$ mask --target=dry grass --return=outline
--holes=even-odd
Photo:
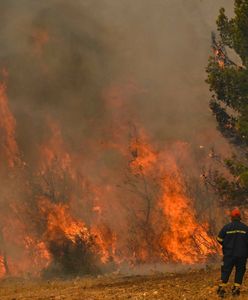
[[[199,271],[193,271],[182,274],[175,274],[171,273],[165,274],[158,274],[150,276],[138,276],[126,277],[114,275],[103,276],[96,278],[79,278],[72,280],[64,280],[41,281],[13,279],[6,279],[1,281],[0,286],[0,300],[14,300],[25,299],[40,300],[47,299],[60,300],[58,299],[73,300],[128,299],[167,299],[165,300],[176,299],[185,300],[200,299],[205,300],[218,299],[216,295],[216,287],[218,280],[219,270],[201,270]],[[241,297],[238,299],[248,299],[248,285],[244,284]],[[229,295],[226,299],[232,299]]]

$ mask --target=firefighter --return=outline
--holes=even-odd
[[[248,226],[241,222],[241,214],[239,209],[236,208],[231,211],[231,222],[223,227],[219,234],[217,238],[218,242],[222,245],[223,255],[223,263],[221,269],[221,282],[218,288],[217,292],[220,297],[224,298],[226,292],[225,288],[228,282],[231,273],[233,268],[235,267],[235,280],[234,284],[232,288],[232,292],[233,296],[240,296],[240,289],[246,269],[246,264],[248,253]]]

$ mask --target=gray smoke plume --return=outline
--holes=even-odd
[[[92,123],[97,127],[108,118],[108,112],[101,98],[102,89],[113,83],[123,84],[131,79],[145,91],[129,103],[137,113],[147,128],[159,139],[175,138],[192,140],[197,135],[209,129],[214,130],[215,125],[208,110],[208,95],[204,70],[210,50],[210,33],[215,27],[215,21],[219,7],[224,6],[231,11],[233,0],[217,1],[150,0],[122,1],[104,0],[64,1],[2,0],[0,5],[1,9],[1,24],[0,35],[1,39],[0,60],[1,66],[9,70],[9,83],[8,92],[11,105],[18,122],[18,138],[25,149],[27,143],[44,133],[42,129],[43,116],[48,113],[60,120],[69,137],[76,141],[82,133],[87,136],[93,129]],[[99,122],[92,122],[93,118]]]
[[[106,151],[99,157],[92,149],[97,145],[101,146],[112,139],[112,131],[116,130],[118,139],[118,128],[123,123],[131,124],[137,122],[148,134],[151,140],[162,148],[169,147],[178,159],[182,158],[180,151],[169,144],[179,140],[189,144],[191,157],[184,165],[191,171],[195,181],[199,181],[199,157],[208,153],[199,154],[199,146],[207,150],[214,146],[224,153],[229,148],[216,129],[216,124],[208,108],[209,95],[208,87],[204,81],[206,77],[205,70],[210,53],[211,31],[216,29],[215,21],[220,7],[224,6],[231,15],[233,6],[233,0],[56,0],[0,0],[0,69],[5,68],[8,72],[7,92],[11,109],[16,119],[17,139],[24,160],[31,166],[39,159],[38,146],[51,137],[46,120],[52,119],[59,123],[65,144],[76,153],[83,154],[84,160],[80,162],[80,170],[97,184],[114,185],[121,177],[124,166],[123,159],[113,151]],[[115,229],[120,229],[121,209],[114,216],[108,199],[104,199],[104,204],[108,207],[105,217],[109,226]],[[88,225],[94,217],[87,219],[85,206],[78,213]],[[108,170],[108,177],[105,176],[104,170]],[[88,210],[92,212],[92,205]]]

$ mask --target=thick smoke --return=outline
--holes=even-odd
[[[175,138],[192,140],[196,136],[209,129],[213,130],[214,126],[208,110],[208,96],[207,87],[204,82],[205,76],[204,70],[209,52],[210,38],[210,31],[216,27],[214,23],[219,7],[224,6],[230,9],[234,1],[179,1],[148,1],[114,1],[110,0],[98,1],[24,1],[2,1],[1,2],[1,46],[0,53],[1,65],[9,70],[9,87],[8,91],[11,105],[18,120],[19,127],[18,138],[26,149],[31,140],[38,139],[43,132],[41,123],[43,116],[48,113],[59,118],[71,139],[76,140],[83,134],[87,135],[108,118],[108,112],[101,98],[102,89],[112,83],[123,83],[133,80],[145,91],[133,100],[131,104],[134,110],[138,112],[146,127],[154,132],[159,139]]]
[[[204,156],[213,145],[223,152],[227,147],[215,128],[215,123],[208,109],[209,92],[204,80],[206,76],[204,71],[210,51],[210,32],[215,29],[215,21],[219,7],[224,6],[231,12],[233,0],[124,0],[78,0],[74,1],[62,0],[1,0],[0,7],[1,26],[0,31],[0,68],[8,71],[7,90],[10,108],[16,119],[16,136],[23,161],[32,169],[40,158],[39,146],[46,143],[55,145],[51,138],[51,129],[48,125],[53,120],[56,132],[56,123],[61,129],[61,135],[54,135],[65,142],[66,151],[79,155],[80,171],[96,185],[117,186],[126,164],[120,154],[108,149],[99,156],[98,149],[117,141],[124,143],[122,133],[128,130],[134,135],[136,122],[160,148],[166,148],[182,161],[184,157],[180,151],[186,152],[187,159],[181,163],[190,170],[195,181],[199,181],[199,167],[197,163],[200,156]],[[105,218],[112,229],[120,227],[119,220],[124,217],[118,207],[121,203],[115,204],[115,217],[112,216],[112,205],[109,199],[104,199],[102,205],[106,208]],[[83,219],[87,226],[91,224],[93,217],[88,215],[95,203],[88,207],[74,208],[74,215]],[[173,144],[180,140],[183,146],[178,147]],[[199,154],[199,145],[207,149]],[[121,190],[115,197],[121,197]],[[129,124],[123,131],[122,126]]]

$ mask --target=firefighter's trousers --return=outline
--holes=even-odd
[[[235,283],[238,284],[242,284],[243,279],[246,269],[246,264],[247,258],[245,257],[223,256],[223,264],[221,268],[221,279],[223,283],[227,283],[229,279],[231,273],[234,267],[235,267]]]

